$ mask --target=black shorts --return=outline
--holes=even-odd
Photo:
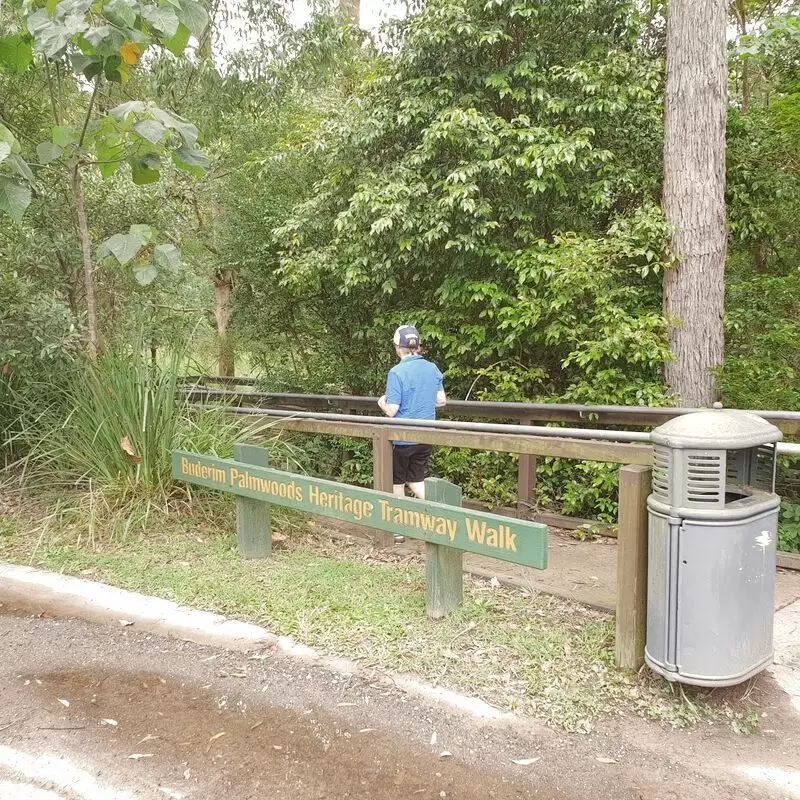
[[[427,465],[432,449],[431,445],[423,444],[405,445],[393,444],[393,485],[399,485],[409,483],[416,483],[424,481]]]

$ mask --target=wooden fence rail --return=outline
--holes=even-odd
[[[402,440],[439,445],[516,453],[533,457],[545,456],[616,463],[623,465],[620,471],[620,514],[618,532],[616,638],[616,659],[619,667],[636,670],[644,659],[644,623],[646,607],[646,557],[647,531],[646,499],[649,489],[652,449],[649,445],[476,432],[460,430],[441,430],[405,426],[401,428],[375,424],[303,418],[272,417],[267,431],[284,430],[368,439],[373,443],[373,489],[392,492],[392,441]],[[263,434],[265,428],[263,419],[270,414],[266,410],[252,428],[253,435]],[[392,540],[391,534],[378,533],[378,546],[389,546]]]

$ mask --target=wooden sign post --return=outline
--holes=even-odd
[[[429,617],[433,619],[443,618],[460,606],[463,598],[463,551],[450,546],[426,542],[426,610]],[[461,488],[444,480],[436,478],[425,479],[425,499],[460,507],[462,496]]]

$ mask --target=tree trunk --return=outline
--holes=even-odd
[[[353,26],[359,27],[360,23],[360,0],[340,0],[340,8],[348,17]]]
[[[95,359],[99,351],[99,342],[97,324],[92,256],[88,228],[82,194],[79,166],[75,164],[70,171],[70,177],[73,200],[75,207],[83,257],[83,268],[87,316],[87,347],[90,358]]]
[[[217,272],[214,278],[215,306],[214,315],[218,337],[219,357],[219,375],[231,377],[235,375],[235,350],[228,331],[231,315],[230,300],[233,288],[233,271],[228,269]]]
[[[664,275],[664,311],[669,323],[669,341],[675,360],[665,364],[665,378],[677,401],[686,406],[709,406],[717,399],[714,369],[722,364],[724,349],[723,321],[724,301],[724,273],[727,234],[725,198],[725,136],[727,105],[727,79],[726,40],[727,4],[724,0],[670,0],[668,8],[663,207],[672,229],[671,245],[678,258]]]

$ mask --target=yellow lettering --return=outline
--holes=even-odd
[[[476,541],[481,544],[483,544],[486,533],[486,523],[482,521],[479,523],[466,516],[465,520],[468,538],[471,541]]]
[[[492,547],[498,547],[498,530],[494,528],[487,528],[486,534],[486,545]]]

